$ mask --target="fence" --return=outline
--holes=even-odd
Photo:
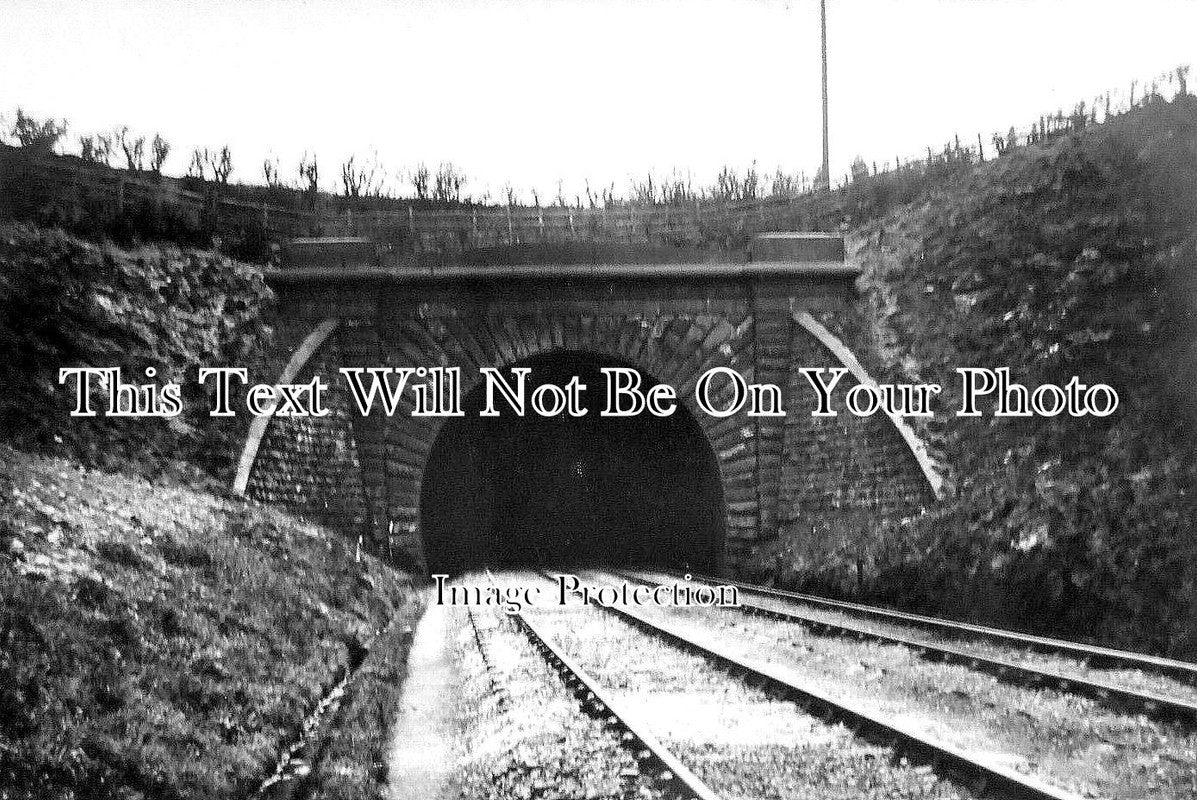
[[[904,202],[926,186],[1012,148],[1063,136],[1150,102],[1187,92],[1184,71],[1177,70],[1152,83],[1132,84],[1130,94],[1109,93],[1067,114],[1048,115],[1023,128],[966,141],[954,138],[937,153],[928,147],[925,157],[900,159],[881,167],[859,161],[833,191],[804,190],[786,195],[733,200],[692,197],[673,202],[611,202],[594,206],[450,205],[390,198],[348,198],[283,189],[222,184],[122,170],[72,157],[43,154],[29,149],[0,145],[0,214],[35,216],[77,225],[83,219],[119,220],[130,215],[150,220],[150,232],[185,231],[201,238],[215,235],[235,242],[256,236],[262,243],[297,236],[364,235],[401,253],[450,253],[479,247],[537,242],[601,242],[735,246],[759,231],[834,229],[846,220],[878,210],[868,204]]]
[[[71,225],[87,218],[116,219],[131,215],[149,216],[189,231],[231,238],[244,236],[248,230],[263,231],[275,240],[295,236],[366,236],[409,252],[452,252],[479,247],[537,242],[605,242],[680,245],[723,243],[766,229],[799,229],[815,227],[810,193],[792,197],[720,202],[696,200],[680,204],[635,205],[626,203],[594,207],[548,207],[463,205],[447,208],[414,202],[388,201],[389,209],[356,208],[344,198],[319,197],[314,208],[289,208],[278,204],[249,202],[229,196],[245,188],[203,184],[204,192],[186,189],[183,179],[131,172],[66,156],[51,155],[0,145],[0,215],[36,217]]]

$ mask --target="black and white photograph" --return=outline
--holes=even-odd
[[[0,800],[1187,800],[1197,797],[1197,95],[1197,1],[1169,0],[0,0]]]

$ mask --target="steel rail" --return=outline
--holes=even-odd
[[[1091,666],[1108,669],[1118,668],[1133,669],[1164,675],[1197,685],[1197,663],[1023,633],[826,598],[807,594],[785,591],[734,580],[693,573],[690,577],[701,582],[734,586],[746,592],[876,618],[890,622],[932,629],[956,638],[981,639],[1016,645],[1039,652],[1073,657]],[[654,570],[675,577],[683,577],[672,570]]]
[[[510,614],[542,658],[554,669],[581,704],[586,713],[621,731],[621,745],[632,752],[638,763],[651,765],[655,768],[651,775],[657,788],[680,800],[723,800],[662,744],[620,703],[616,701],[579,665],[573,660],[543,631],[522,612]],[[493,584],[494,577],[487,568],[486,572]]]
[[[695,654],[776,695],[795,702],[817,717],[843,724],[859,737],[893,749],[916,761],[927,764],[940,776],[980,794],[993,794],[1023,800],[1081,800],[1082,796],[995,763],[985,763],[948,744],[935,741],[895,721],[883,719],[861,705],[827,695],[811,687],[804,686],[770,664],[750,663],[654,622],[627,608],[601,604],[592,599],[592,605],[620,617],[635,627],[680,649]],[[548,572],[539,571],[546,579],[553,580]]]
[[[1136,691],[1115,685],[997,658],[982,656],[961,649],[814,618],[805,615],[768,608],[741,599],[739,610],[750,615],[761,616],[799,625],[815,632],[903,646],[928,660],[957,664],[991,675],[1004,682],[1036,688],[1045,685],[1079,696],[1098,701],[1117,710],[1127,710],[1165,720],[1197,724],[1197,704],[1152,693]],[[659,582],[629,570],[607,569],[610,573],[648,585],[663,585]]]

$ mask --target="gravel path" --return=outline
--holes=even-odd
[[[638,710],[647,726],[713,789],[727,798],[835,798],[964,798],[972,795],[939,779],[928,768],[913,766],[894,759],[892,751],[862,742],[843,726],[826,724],[789,702],[776,700],[711,666],[704,659],[681,652],[596,609],[573,607],[555,610],[543,609],[534,613],[559,644],[619,700]]]
[[[1183,726],[1120,714],[1098,703],[1057,690],[1015,687],[967,667],[924,660],[903,646],[816,635],[796,624],[750,616],[732,609],[673,609],[648,606],[637,609],[644,616],[743,659],[763,661],[790,669],[801,682],[832,696],[858,699],[866,695],[877,713],[923,731],[927,736],[1078,793],[1090,796],[1129,798],[1189,798],[1197,796],[1197,734]]]
[[[404,710],[396,727],[397,735],[415,737],[414,743],[397,742],[392,767],[392,796],[404,800],[494,799],[655,800],[661,796],[641,779],[634,757],[621,746],[617,734],[582,712],[581,706],[508,617],[490,609],[473,610],[473,625],[466,610],[431,607],[427,639],[439,636],[441,651],[429,644],[413,662],[407,684],[414,694],[409,697],[405,688]]]
[[[446,643],[447,612],[444,608],[433,606],[427,609],[417,628],[409,654],[400,712],[394,731],[394,740],[391,752],[390,774],[403,776],[403,780],[394,782],[389,788],[391,800],[424,800],[440,796],[448,779],[450,743],[447,734],[450,723],[449,714],[452,706],[445,701],[461,678]]]

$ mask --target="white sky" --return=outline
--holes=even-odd
[[[277,155],[288,180],[304,150],[319,153],[323,182],[331,188],[341,159],[377,157],[393,173],[450,159],[470,176],[467,193],[500,195],[509,181],[525,200],[532,186],[550,200],[561,178],[570,197],[586,180],[626,192],[630,177],[689,170],[697,183],[710,183],[722,164],[814,173],[820,162],[818,0],[423,2],[412,0],[43,0],[0,0],[0,110],[9,121],[17,104],[38,116],[67,117],[71,123],[70,150],[77,150],[76,134],[123,125],[144,133],[160,132],[175,146],[166,171],[182,173],[193,146],[232,146],[235,180],[260,183],[262,158]],[[880,162],[916,155],[953,137],[974,140],[1052,111],[1197,59],[1197,3],[1178,0],[829,0],[832,174],[842,175],[855,155]]]

